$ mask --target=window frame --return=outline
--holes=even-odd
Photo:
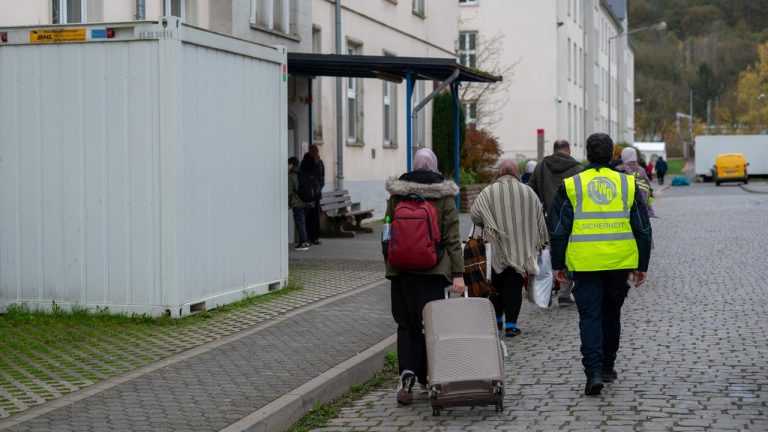
[[[346,104],[347,116],[346,123],[347,145],[360,146],[364,146],[362,121],[363,97],[362,78],[347,78],[346,93]],[[347,39],[346,43],[347,55],[362,55],[363,44],[357,40]],[[350,102],[354,100],[354,113],[350,112]]]
[[[87,23],[87,0],[52,0],[50,4],[51,6],[51,23],[54,24]],[[71,1],[80,2],[80,20],[69,20],[69,7],[68,2]],[[64,20],[60,19],[63,15]],[[56,12],[58,9],[58,15]]]
[[[382,140],[384,148],[398,148],[398,117],[399,113],[398,106],[398,99],[399,85],[394,82],[383,80],[382,91]],[[389,57],[397,57],[394,53],[383,51],[383,55]]]
[[[464,66],[471,68],[477,68],[477,48],[479,36],[479,32],[474,30],[468,30],[459,32],[459,47],[458,51],[459,63]],[[474,36],[474,46],[470,47],[471,36]],[[462,56],[466,56],[467,60],[466,65],[462,60]]]
[[[422,18],[425,18],[425,5],[426,1],[424,0],[412,0],[412,14]]]
[[[291,39],[300,40],[298,34],[298,7],[297,0],[250,0],[250,8],[249,21],[251,28],[257,29],[268,32]]]
[[[163,0],[163,11],[165,16],[173,16],[173,1],[175,0]],[[186,21],[186,0],[178,0],[179,4],[180,14],[179,18],[183,21]]]

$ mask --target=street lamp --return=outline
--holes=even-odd
[[[612,54],[611,43],[613,39],[647,30],[664,31],[667,27],[666,22],[662,21],[656,24],[642,27],[626,32],[622,32],[608,38],[608,117],[609,135],[612,135],[612,109],[611,105],[612,101],[611,92],[612,88],[611,79],[611,72]],[[619,80],[617,75],[617,85]],[[617,139],[620,137],[615,137],[613,138]]]

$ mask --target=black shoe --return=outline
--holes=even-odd
[[[610,383],[616,381],[618,377],[617,372],[614,368],[609,370],[603,370],[602,375],[602,379],[604,383]]]
[[[604,385],[602,377],[598,375],[599,376],[588,377],[587,382],[585,388],[585,395],[600,395],[602,389]]]
[[[575,305],[575,302],[569,297],[558,297],[558,303],[560,307],[563,307]]]
[[[323,243],[319,240],[312,240],[311,243],[313,245],[320,245]]]
[[[507,328],[505,332],[505,336],[508,337],[514,337],[521,334],[521,330],[518,328]]]

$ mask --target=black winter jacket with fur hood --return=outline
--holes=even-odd
[[[435,267],[429,270],[415,273],[444,276],[449,285],[454,277],[459,277],[463,275],[464,265],[460,238],[458,213],[455,205],[454,198],[459,192],[458,186],[454,182],[444,179],[442,175],[427,171],[414,171],[402,175],[399,179],[391,178],[386,182],[386,187],[391,196],[387,203],[386,215],[391,218],[396,205],[409,194],[415,193],[429,199],[434,203],[440,218],[441,233],[445,254]],[[399,275],[399,270],[386,266],[386,277],[391,278]]]

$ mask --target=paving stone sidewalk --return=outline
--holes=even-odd
[[[340,363],[386,338],[394,332],[389,303],[389,291],[378,284],[370,288],[294,316],[216,349],[147,374],[83,400],[35,418],[11,429],[15,431],[151,431],[168,430],[191,431],[217,431],[229,425]]]
[[[0,334],[3,338],[0,354],[0,422],[26,410],[116,376],[280,316],[293,309],[378,281],[382,278],[382,266],[380,262],[344,259],[293,259],[291,263],[291,280],[304,288],[269,301],[244,307],[187,325],[175,326],[134,325],[119,327],[115,332],[89,328],[78,328],[64,334],[72,342],[53,344],[40,339],[30,326],[16,326],[0,325]],[[259,365],[257,354],[252,364]],[[203,386],[190,384],[193,388]]]
[[[768,196],[745,193],[738,187],[726,188],[707,184],[671,189],[655,205],[660,218],[653,221],[655,244],[647,287],[632,288],[623,310],[623,335],[617,366],[619,381],[608,385],[600,397],[583,396],[584,376],[580,362],[577,312],[574,307],[542,310],[525,303],[519,322],[524,330],[521,336],[506,340],[511,354],[506,361],[507,391],[504,413],[495,414],[493,407],[445,409],[440,417],[432,417],[427,399],[421,395],[412,406],[397,406],[394,386],[375,392],[345,410],[322,431],[371,431],[608,430],[613,431],[768,430],[768,304],[765,300],[768,266],[764,252],[768,239]]]

